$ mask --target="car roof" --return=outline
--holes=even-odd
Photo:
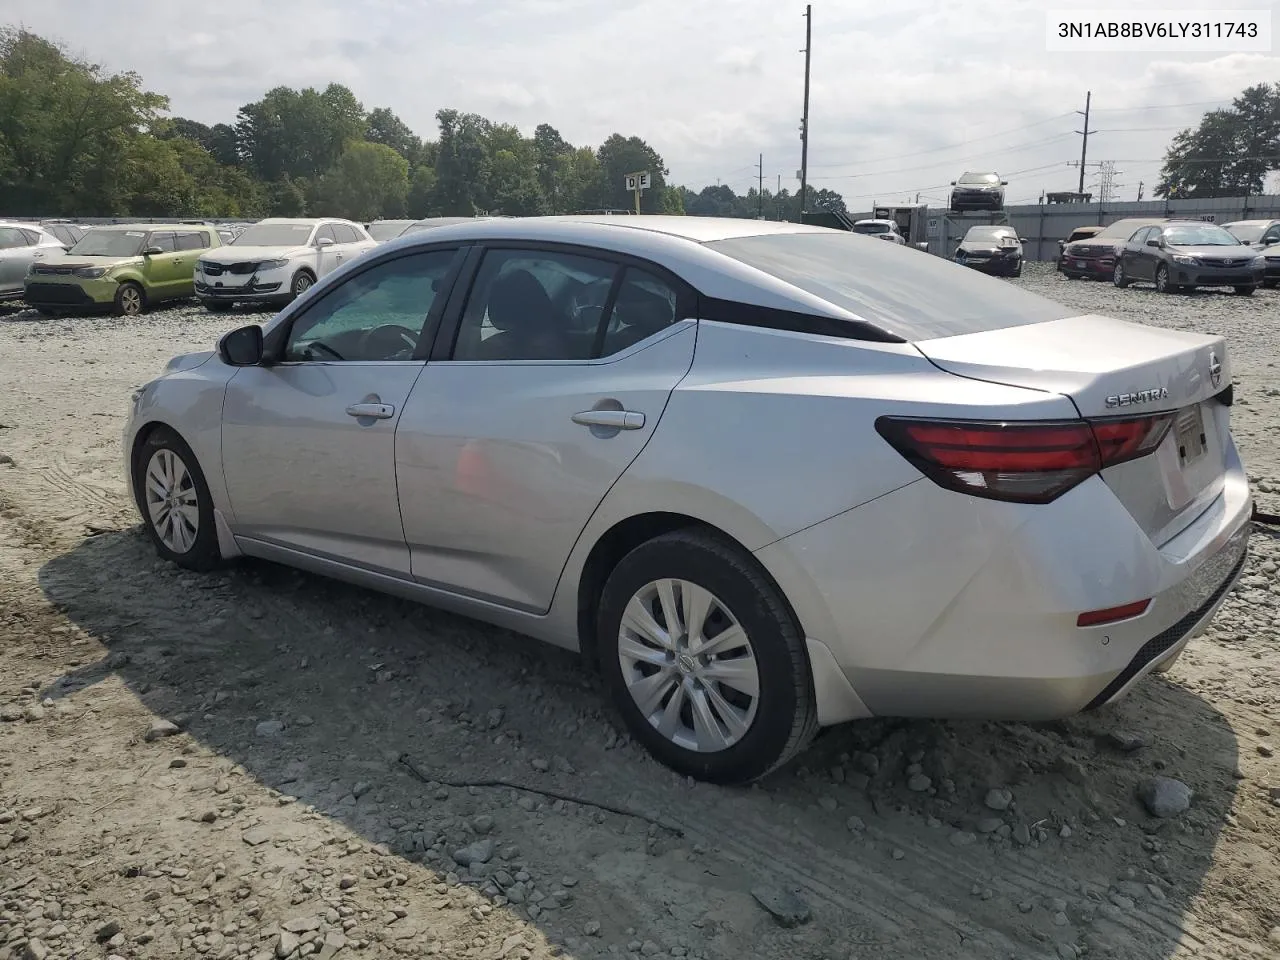
[[[354,224],[356,222],[337,217],[303,218],[277,217],[263,219],[249,225],[276,224],[289,224],[314,226],[333,222]]]
[[[121,224],[87,225],[87,230],[100,230],[116,232],[127,231],[176,231],[180,230],[185,232],[205,230],[214,230],[211,226],[199,224],[165,223],[127,223]]]
[[[605,215],[564,215],[560,216],[475,219],[441,226],[430,231],[431,242],[459,239],[516,239],[595,243],[606,237],[625,244],[638,239],[637,235],[654,234],[700,243],[762,235],[833,232],[828,228],[796,223],[733,218],[645,215],[624,217]],[[408,235],[415,238],[424,237],[424,232]]]
[[[1263,218],[1261,219],[1249,219],[1229,222],[1221,225],[1225,227],[1247,225],[1266,225],[1280,221],[1275,218]]]

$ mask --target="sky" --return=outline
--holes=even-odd
[[[576,145],[597,145],[613,132],[641,136],[664,157],[672,181],[696,189],[720,181],[743,193],[756,183],[759,155],[766,188],[797,188],[803,91],[804,3],[787,0],[258,0],[219,0],[217,4],[150,0],[4,0],[0,21],[23,26],[113,70],[138,71],[148,88],[169,96],[172,113],[207,123],[233,122],[238,108],[274,86],[348,85],[367,108],[389,106],[421,136],[435,138],[435,111],[446,106],[516,125],[528,135],[545,121]],[[1010,181],[1007,202],[1036,202],[1042,191],[1076,189],[1083,108],[1087,89],[1092,92],[1088,162],[1114,161],[1115,199],[1149,198],[1171,136],[1255,83],[1280,81],[1280,51],[1203,53],[1047,52],[1045,14],[1068,5],[1040,0],[892,0],[819,0],[813,4],[809,182],[841,192],[855,212],[878,202],[945,201],[949,182],[966,170],[994,170]],[[1263,0],[1123,0],[1109,7],[1120,11],[1221,8],[1269,10],[1280,33],[1280,3]],[[1097,193],[1097,169],[1088,168],[1085,187]]]

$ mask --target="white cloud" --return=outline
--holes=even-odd
[[[664,156],[675,180],[696,187],[722,180],[742,191],[755,182],[757,154],[764,153],[765,181],[795,187],[803,81],[804,3],[773,0],[638,0],[628,5],[579,0],[230,0],[214,5],[158,4],[151,0],[6,0],[6,17],[115,69],[139,71],[150,88],[170,95],[173,112],[209,123],[233,121],[238,108],[274,85],[348,84],[367,107],[389,106],[423,136],[435,135],[435,111],[448,106],[531,129],[547,121],[574,143],[596,145],[613,132],[642,136]],[[1150,188],[1171,135],[1251,84],[1280,78],[1280,57],[1258,54],[1049,54],[1044,50],[1044,12],[1063,6],[1055,0],[1020,0],[993,8],[933,0],[908,0],[874,5],[818,1],[814,13],[810,180],[846,194],[855,209],[877,199],[942,192],[963,168],[990,168],[1009,176],[1011,201],[1075,186],[1080,127],[1085,89],[1094,93],[1090,161],[1116,159],[1122,197],[1131,198],[1140,179]],[[1174,7],[1176,0],[1126,0],[1125,9]],[[1231,0],[1232,8],[1276,8],[1266,0]]]

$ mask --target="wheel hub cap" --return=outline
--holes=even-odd
[[[626,608],[619,631],[618,657],[628,692],[645,719],[667,739],[685,749],[702,753],[726,750],[746,735],[755,719],[759,696],[759,671],[751,641],[730,610],[705,588],[686,580],[670,579],[651,582],[635,593]]]
[[[199,502],[192,475],[181,458],[173,450],[159,449],[151,456],[144,473],[144,495],[148,520],[157,536],[165,547],[177,554],[187,553],[194,545],[199,531]]]

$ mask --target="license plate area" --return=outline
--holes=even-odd
[[[1081,260],[1075,260],[1074,264],[1076,268],[1085,268],[1087,265],[1085,261]]]
[[[1174,435],[1178,450],[1179,464],[1184,470],[1195,464],[1204,457],[1207,449],[1207,440],[1201,405],[1197,404],[1178,412],[1174,425]]]

